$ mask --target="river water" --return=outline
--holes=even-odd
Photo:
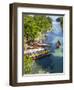
[[[63,71],[63,32],[60,22],[57,22],[55,18],[52,23],[53,24],[51,32],[47,32],[46,35],[46,37],[44,41],[43,42],[50,45],[50,48],[49,48],[51,55],[47,56],[35,61],[33,68],[33,72],[31,73],[62,73]],[[61,47],[60,48],[56,48],[56,44],[58,41],[59,40],[61,44]]]

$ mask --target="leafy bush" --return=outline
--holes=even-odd
[[[24,58],[24,73],[27,74],[31,74],[32,70],[32,66],[33,62],[32,58],[29,56],[25,55]]]
[[[40,33],[48,32],[46,31],[49,30],[49,32],[52,26],[52,21],[50,17],[39,15],[32,16],[28,15],[25,15],[24,18],[24,36],[26,39],[28,43],[33,42],[35,39],[36,38],[40,35]]]

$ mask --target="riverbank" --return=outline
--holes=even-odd
[[[32,57],[33,60],[37,60],[38,59],[49,55],[50,53],[47,49],[43,48],[39,48],[35,49],[30,49],[26,51],[24,51],[24,55],[31,57]]]

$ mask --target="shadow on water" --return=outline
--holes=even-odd
[[[62,57],[51,55],[48,56],[35,61],[38,66],[39,64],[42,68],[44,70],[49,73],[62,73],[63,71],[63,57]]]

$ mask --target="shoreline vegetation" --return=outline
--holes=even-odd
[[[39,15],[31,16],[28,15],[24,17],[24,33],[25,43],[29,45],[32,45],[30,44],[36,41],[40,42],[40,39],[42,39],[45,32],[50,31],[52,26],[52,19],[49,17]]]
[[[58,18],[55,20],[59,22],[60,21],[61,26],[63,29],[63,17],[59,17],[61,18]]]
[[[44,57],[42,56],[46,56],[50,54],[50,45],[43,43],[42,39],[43,40],[45,37],[46,39],[46,34],[44,33],[49,32],[53,31],[51,30],[52,26],[52,19],[50,17],[42,15],[25,15],[24,18],[24,73],[27,74],[32,74],[32,66],[36,59],[37,60],[39,58]],[[60,20],[62,28],[63,26],[63,18],[58,18],[57,21]]]

